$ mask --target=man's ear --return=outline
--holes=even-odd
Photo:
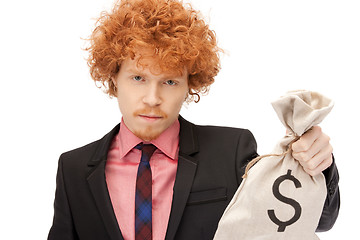
[[[111,77],[112,84],[113,83],[116,87],[117,83],[116,80],[116,76],[117,75]]]
[[[116,95],[117,91],[117,86],[116,75],[110,78],[111,79],[111,83],[113,84],[109,84],[109,88],[110,87],[112,88],[112,92],[114,93],[112,93],[116,98],[117,94]]]
[[[120,70],[120,66],[122,65],[118,64],[116,68],[115,74],[111,77],[111,80],[115,87],[117,87],[117,80],[116,80]]]

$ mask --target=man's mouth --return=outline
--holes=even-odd
[[[143,108],[145,109],[141,109],[134,112],[133,115],[135,117],[139,117],[139,118],[148,122],[153,122],[168,118],[167,117],[167,114],[159,109],[157,108],[152,108],[154,109],[148,108]]]
[[[145,120],[150,121],[154,121],[159,120],[163,118],[162,116],[152,115],[145,115],[142,114],[138,115],[138,116]]]

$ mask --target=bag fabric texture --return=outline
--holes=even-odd
[[[230,240],[234,239],[249,240],[312,240],[319,239],[315,234],[322,212],[327,193],[324,175],[322,173],[313,177],[305,172],[299,162],[292,157],[291,150],[291,144],[312,127],[320,123],[331,110],[334,104],[331,100],[315,92],[301,90],[289,92],[274,102],[272,104],[280,120],[287,129],[289,133],[278,142],[271,154],[256,159],[257,163],[250,168],[238,189],[224,212],[215,235],[214,240]]]

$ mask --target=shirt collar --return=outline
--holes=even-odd
[[[175,160],[177,154],[179,142],[179,137],[180,125],[178,119],[157,138],[149,142],[154,145],[162,152],[172,159]],[[123,120],[120,126],[119,134],[116,136],[120,155],[120,159],[122,158],[134,148],[135,146],[144,141],[136,136],[128,129]]]

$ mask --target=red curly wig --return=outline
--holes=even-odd
[[[206,93],[220,69],[219,52],[223,51],[218,47],[215,34],[193,8],[189,5],[184,5],[177,0],[121,0],[115,4],[111,13],[102,13],[90,38],[90,46],[86,49],[89,53],[88,63],[93,80],[102,84],[105,88],[105,92],[112,96],[116,96],[116,87],[112,80],[120,69],[122,61],[129,57],[133,59],[139,54],[139,49],[145,49],[153,54],[154,64],[165,72],[182,71],[185,67],[189,74],[188,82],[189,88],[188,100],[198,102],[200,98],[199,93]]]

